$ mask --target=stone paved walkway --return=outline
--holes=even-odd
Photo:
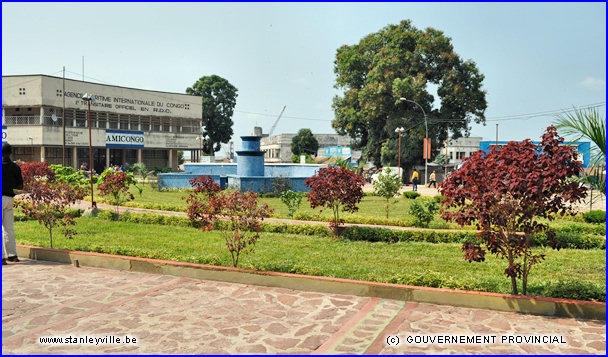
[[[73,266],[48,262],[26,260],[2,267],[2,354],[422,354],[454,354],[605,354],[605,322],[533,316],[510,313],[334,294],[326,294],[219,282],[203,281],[186,278]],[[438,336],[495,336],[496,342],[473,344],[441,344],[423,339]],[[530,335],[552,337],[563,343],[523,344],[515,339]],[[63,338],[63,344],[42,344],[40,338]],[[68,338],[74,338],[78,343],[67,343]],[[513,339],[501,344],[502,337]]]

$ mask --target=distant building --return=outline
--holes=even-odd
[[[66,79],[64,87],[62,78],[43,75],[2,76],[2,125],[3,141],[13,145],[13,159],[26,162],[45,161],[51,164],[61,164],[63,160],[63,143],[65,139],[65,165],[79,168],[82,162],[89,166],[89,131],[88,102],[82,98],[85,93],[96,96],[96,100],[90,104],[91,139],[93,169],[98,172],[111,165],[121,165],[142,162],[149,168],[157,167],[170,167],[177,171],[178,161],[178,150],[191,150],[191,156],[198,160],[200,130],[202,123],[202,110],[201,97],[182,94],[128,88]],[[65,120],[65,138],[63,129]]]
[[[481,137],[461,137],[461,138],[449,140],[447,150],[448,164],[460,164],[465,157],[470,157],[472,154],[480,149],[480,144],[483,138]],[[446,149],[444,145],[440,150],[439,154],[446,154]]]
[[[292,139],[298,134],[281,134],[272,136],[262,137],[260,145],[261,145],[260,149],[265,152],[265,162],[270,163],[289,163],[293,154],[291,150],[291,145]],[[350,146],[351,139],[349,137],[336,134],[314,134],[314,136],[317,140],[320,147],[346,147]]]
[[[565,142],[561,145],[566,145],[573,146],[577,149],[578,157],[578,161],[582,162],[582,168],[589,168],[590,158],[590,142]],[[479,149],[486,151],[490,149],[495,146],[502,147],[508,144],[508,141],[481,141],[480,144]],[[538,145],[541,143],[537,141],[533,141],[532,144],[534,145]]]

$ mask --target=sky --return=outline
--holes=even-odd
[[[341,93],[335,86],[334,61],[339,46],[356,44],[365,36],[408,18],[417,29],[431,27],[442,31],[453,40],[454,51],[464,59],[472,59],[485,76],[483,88],[487,93],[486,126],[472,124],[471,135],[494,141],[498,127],[498,140],[539,139],[543,131],[555,118],[555,113],[578,106],[594,105],[605,116],[606,82],[606,3],[226,3],[2,3],[2,75],[44,74],[61,77],[64,65],[67,78],[82,80],[84,56],[84,77],[86,81],[142,89],[182,93],[200,77],[216,74],[226,79],[239,90],[233,119],[235,148],[240,149],[239,136],[253,134],[253,126],[261,126],[267,134],[284,106],[285,111],[272,134],[295,133],[301,128],[310,128],[313,133],[335,133],[330,124],[335,115],[331,107],[333,97]]]

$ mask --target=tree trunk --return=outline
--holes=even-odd
[[[52,228],[53,227],[49,228],[49,232],[50,244],[50,248],[53,248],[52,243]]]
[[[389,199],[387,199],[385,207],[386,215],[387,220],[389,217]]]

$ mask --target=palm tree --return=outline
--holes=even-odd
[[[593,189],[600,191],[605,197],[606,193],[606,180],[605,176],[606,162],[606,140],[605,117],[599,113],[597,109],[593,108],[582,109],[578,108],[574,108],[573,112],[567,112],[557,116],[555,124],[558,130],[565,136],[574,137],[573,141],[579,141],[583,139],[591,141],[592,145],[590,150],[591,158],[589,167],[591,167],[591,174],[587,174],[581,177],[581,181],[589,185]]]

